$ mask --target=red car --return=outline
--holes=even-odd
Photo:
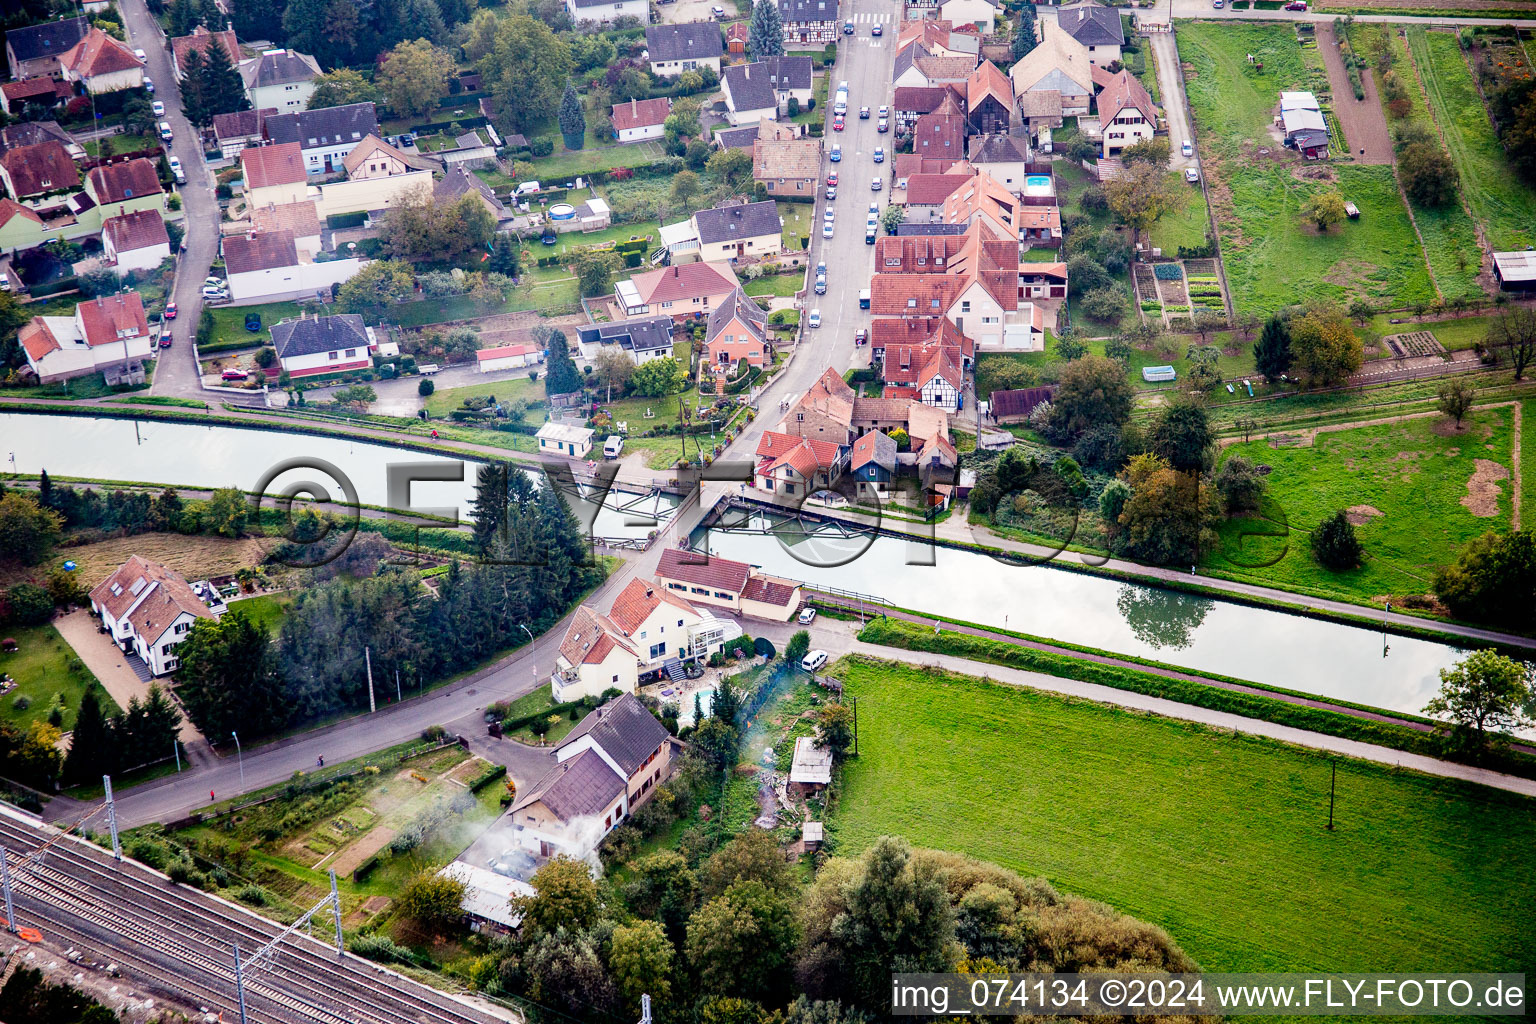
[[[845,130],[845,123],[844,118],[840,116],[835,119],[833,125],[833,129],[840,132]]]
[[[167,303],[165,314],[165,319],[169,320],[176,319],[178,311],[177,304],[173,301]]]
[[[1285,10],[1290,11],[1294,11],[1305,12],[1308,8],[1306,0],[1294,0],[1285,6]]]
[[[838,185],[838,174],[834,171],[827,176],[826,182],[827,186],[832,187]]]

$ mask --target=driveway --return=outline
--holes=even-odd
[[[1342,129],[1351,156],[1359,163],[1389,165],[1394,161],[1390,135],[1373,77],[1368,68],[1362,72],[1363,100],[1356,99],[1339,49],[1333,23],[1324,23],[1317,26],[1317,46],[1323,56],[1333,96],[1333,107]]]
[[[1186,141],[1194,142],[1180,61],[1174,32],[1153,32],[1147,37],[1155,62],[1158,84],[1167,124],[1170,149],[1170,168],[1181,171],[1196,160],[1182,156],[1182,147]]]

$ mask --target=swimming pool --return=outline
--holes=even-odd
[[[1025,195],[1054,195],[1053,181],[1051,175],[1031,175],[1025,177]]]

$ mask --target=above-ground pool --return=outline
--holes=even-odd
[[[1027,175],[1025,181],[1025,195],[1054,195],[1054,190],[1051,175]]]
[[[575,209],[573,205],[563,203],[552,206],[549,211],[549,215],[552,220],[566,220],[573,219],[575,214]]]

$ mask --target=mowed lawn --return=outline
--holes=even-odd
[[[836,672],[859,701],[860,756],[848,769],[834,827],[840,854],[854,854],[882,834],[901,834],[917,845],[960,851],[1033,875],[1162,926],[1209,971],[1428,971],[1454,964],[1492,971],[1526,970],[1536,959],[1536,933],[1529,928],[1536,895],[1528,864],[1536,837],[1536,801],[1360,762],[1339,760],[1336,831],[1328,832],[1329,760],[1325,756],[1249,737],[1218,735],[1193,725],[967,678],[875,663],[842,663]]]
[[[1181,22],[1178,33],[1180,58],[1192,68],[1186,75],[1186,91],[1196,120],[1202,156],[1213,150],[1224,157],[1235,154],[1244,141],[1270,146],[1269,127],[1282,90],[1296,89],[1326,91],[1327,78],[1316,50],[1302,51],[1291,26],[1226,22]],[[1262,72],[1246,60],[1250,53],[1264,66]]]
[[[10,675],[17,685],[0,698],[0,719],[25,730],[33,720],[46,720],[55,694],[61,695],[63,702],[63,731],[71,730],[85,690],[98,681],[93,673],[80,662],[75,652],[50,623],[34,627],[6,626],[4,636],[17,642],[17,651],[0,653],[0,674]],[[107,715],[115,714],[119,707],[103,689],[98,694]],[[18,707],[20,697],[26,706]]]
[[[1508,529],[1512,507],[1512,408],[1505,406],[1471,413],[1459,434],[1448,430],[1449,421],[1437,415],[1319,434],[1307,445],[1304,430],[1292,436],[1296,446],[1276,447],[1267,439],[1235,444],[1224,449],[1222,459],[1240,455],[1273,468],[1266,478],[1273,503],[1262,518],[1288,526],[1285,536],[1255,537],[1250,534],[1267,528],[1261,521],[1237,520],[1223,525],[1223,545],[1204,561],[1211,570],[1273,586],[1364,601],[1382,595],[1427,594],[1436,568],[1450,563],[1465,542],[1486,531]],[[1349,507],[1359,509],[1357,534],[1368,556],[1362,568],[1335,573],[1319,566],[1310,555],[1309,532],[1325,517]],[[1262,565],[1283,552],[1277,564]],[[1481,500],[1472,498],[1473,489],[1485,495]]]
[[[532,381],[526,376],[474,384],[456,388],[435,390],[425,401],[425,408],[430,417],[439,418],[447,416],[452,410],[460,408],[466,399],[481,397],[493,397],[503,406],[519,400],[529,403],[542,402],[546,397],[545,385],[541,366],[538,381]]]
[[[1461,185],[1475,218],[1480,222],[1494,251],[1518,250],[1536,244],[1536,191],[1522,183],[1511,170],[1454,34],[1409,28],[1409,46],[1432,111],[1460,173]]]

